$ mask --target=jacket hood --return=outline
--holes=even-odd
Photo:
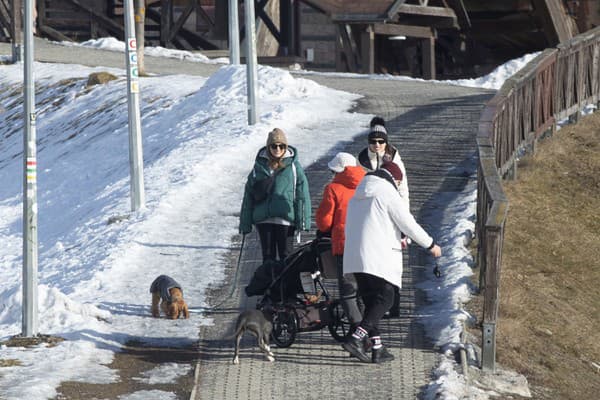
[[[365,172],[363,168],[359,166],[347,166],[342,173],[337,173],[332,181],[334,183],[340,184],[346,187],[351,189],[355,189],[359,184],[365,175]]]
[[[372,197],[376,195],[378,188],[383,183],[387,183],[380,178],[372,175],[366,175],[356,189],[355,193],[353,197],[355,199],[364,199]]]
[[[378,174],[374,173],[369,173],[362,179],[356,190],[353,198],[360,200],[369,198],[374,197],[378,194],[391,190],[396,191],[396,189],[392,186],[388,180]]]

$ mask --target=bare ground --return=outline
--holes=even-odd
[[[503,366],[516,370],[527,377],[535,399],[568,399],[579,400],[599,398],[600,387],[600,272],[600,111],[584,118],[576,124],[564,127],[551,138],[541,141],[535,155],[520,161],[517,181],[507,181],[503,184],[511,206],[506,226],[501,278],[499,316],[497,336],[497,361]]]

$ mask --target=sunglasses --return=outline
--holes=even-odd
[[[370,141],[369,139],[369,144],[384,144],[387,142],[383,139],[371,139]]]
[[[270,149],[275,150],[279,149],[284,150],[286,149],[287,145],[283,144],[275,144],[275,143],[270,145]]]

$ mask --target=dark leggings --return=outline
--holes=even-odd
[[[358,287],[358,291],[364,302],[365,307],[363,317],[360,326],[369,332],[369,337],[379,336],[379,322],[392,305],[394,300],[394,285],[379,277],[364,273],[356,273],[355,276]]]
[[[262,250],[263,262],[270,260],[283,260],[288,255],[291,245],[291,241],[290,237],[293,236],[294,229],[292,226],[268,223],[255,224],[258,232]]]
[[[335,255],[338,271],[338,284],[342,307],[351,324],[353,325],[357,324],[362,320],[362,316],[359,305],[360,301],[357,294],[355,279],[351,279],[351,275],[345,276],[343,274],[343,255]]]

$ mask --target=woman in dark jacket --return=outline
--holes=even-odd
[[[297,150],[288,144],[285,133],[280,128],[276,128],[268,134],[266,147],[261,148],[256,157],[254,166],[247,179],[241,210],[239,231],[243,234],[250,233],[254,224],[259,234],[262,250],[263,262],[267,260],[282,260],[289,254],[288,237],[292,236],[295,230],[310,230],[311,208],[308,182],[301,166],[297,159]]]

